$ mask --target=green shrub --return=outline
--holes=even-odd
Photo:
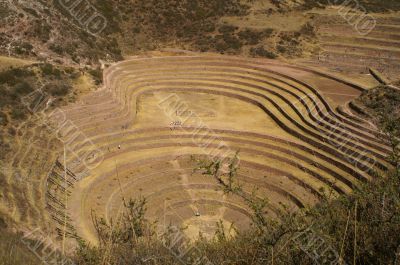
[[[4,160],[9,153],[11,152],[11,148],[9,144],[4,141],[4,134],[2,135],[0,135],[0,160]],[[3,176],[1,170],[0,173],[0,182],[1,182],[7,179],[6,178],[4,175]]]
[[[241,41],[234,35],[228,34],[224,34],[223,37],[224,42],[226,43],[229,49],[235,50],[239,50],[243,45]]]
[[[11,84],[13,83],[15,79],[15,75],[13,75],[11,71],[2,71],[4,72],[0,72],[0,84],[11,83]]]
[[[60,82],[56,81],[45,86],[44,89],[46,91],[51,95],[55,97],[61,97],[67,95],[72,89],[71,85],[68,84],[64,82]]]
[[[12,108],[11,113],[11,118],[15,120],[22,120],[26,118],[26,110],[22,109],[22,106],[18,106],[20,107],[16,107]]]
[[[14,52],[19,55],[29,55],[32,51],[33,47],[30,43],[26,42],[20,42],[22,43],[18,43],[14,48]]]
[[[7,6],[6,2],[0,2],[0,19],[2,19],[6,18],[12,14],[11,9],[10,11],[8,4]]]
[[[118,12],[118,9],[116,9],[113,2],[112,1],[96,0],[94,2],[95,7],[99,10],[100,13],[106,17],[107,21],[107,26],[104,31],[105,34],[110,34],[115,33],[121,31],[120,24],[119,25],[120,16]]]
[[[22,78],[30,77],[34,75],[34,72],[30,69],[26,67],[21,67],[23,68],[11,68],[7,70],[0,72],[0,84],[4,84],[13,85],[19,80]]]
[[[8,123],[7,115],[5,113],[1,112],[0,113],[0,126],[6,126]]]
[[[103,71],[99,68],[95,68],[97,69],[91,69],[88,71],[90,75],[94,78],[96,85],[98,85],[102,84],[103,80]]]
[[[49,45],[49,49],[56,53],[61,55],[64,54],[64,48],[60,45],[52,43],[52,44]]]
[[[140,33],[141,32],[141,28],[138,26],[134,26],[132,30],[133,33],[136,34]]]
[[[32,15],[35,17],[39,17],[38,13],[33,9],[32,8],[24,7],[23,6],[23,10]]]
[[[271,29],[266,29],[262,31],[253,30],[249,29],[246,29],[239,32],[238,35],[240,39],[244,40],[246,45],[254,45],[258,44],[261,40],[265,38],[270,37],[273,32],[273,30]]]
[[[231,34],[235,32],[238,28],[234,26],[230,25],[221,25],[223,26],[219,27],[218,31],[223,34]]]
[[[304,24],[299,31],[302,36],[307,37],[316,37],[317,33],[315,28],[312,24],[308,22],[309,23]]]
[[[25,95],[33,91],[33,89],[31,85],[27,82],[26,81],[22,81],[22,82],[17,83],[14,87],[15,94],[20,95]]]
[[[201,51],[203,52],[215,49],[215,41],[213,37],[211,36],[206,35],[199,37],[195,42],[195,47],[196,47]]]
[[[55,67],[51,64],[47,63],[43,64],[41,66],[42,73],[46,76],[53,76],[59,78],[60,78],[61,74],[61,71]]]
[[[50,39],[50,35],[52,28],[50,25],[48,25],[46,21],[40,20],[36,20],[33,22],[32,33],[33,33],[32,35],[37,38],[41,40],[44,44],[46,42]]]
[[[400,117],[400,113],[399,115],[400,107],[400,92],[393,88],[386,86],[378,86],[376,88],[364,91],[357,101],[358,101],[365,105],[374,116],[381,117],[385,113],[391,113],[396,116],[396,113],[399,119]]]
[[[263,57],[273,59],[277,58],[277,56],[274,52],[266,50],[263,46],[261,46],[254,48],[254,47],[250,49],[250,54],[255,57]]]

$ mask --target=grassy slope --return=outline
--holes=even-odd
[[[21,99],[39,89],[55,99],[50,106],[50,110],[74,101],[82,95],[96,88],[97,71],[92,70],[84,74],[78,69],[71,67],[56,66],[51,64],[39,64],[12,58],[1,57],[0,62],[5,62],[13,67],[0,69],[0,184],[0,217],[7,217],[8,223],[20,227],[41,226],[45,220],[43,214],[42,197],[44,193],[36,183],[40,183],[47,174],[52,162],[52,157],[57,154],[59,145],[52,132],[32,122],[36,120]],[[25,152],[36,152],[40,152],[32,157],[28,156],[24,157]],[[32,162],[39,155],[47,161]],[[15,154],[22,154],[23,160],[14,159]],[[53,229],[46,224],[48,231]],[[52,154],[47,157],[42,156]]]
[[[303,15],[302,11],[325,6],[332,1],[325,0],[285,1],[260,1],[220,0],[214,1],[200,0],[190,1],[152,0],[148,1],[132,0],[121,1],[111,0],[91,0],[95,7],[107,20],[107,27],[97,36],[90,35],[57,1],[36,1],[34,5],[20,2],[13,8],[4,8],[0,15],[0,26],[4,29],[0,36],[0,53],[7,54],[11,52],[14,56],[46,58],[58,62],[81,64],[97,64],[99,59],[119,60],[122,52],[128,55],[139,51],[156,49],[166,47],[184,48],[199,51],[212,51],[257,56],[276,57],[272,54],[278,54],[287,57],[298,57],[313,51],[313,24],[306,24],[311,18]],[[386,0],[383,5],[381,0],[361,0],[359,4],[370,11],[379,12],[393,10],[400,10],[400,3],[396,0]],[[278,23],[279,27],[262,22],[279,20],[279,16],[295,17],[301,23]],[[18,41],[13,40],[13,36],[20,36]],[[269,51],[267,54],[262,49]],[[256,23],[256,27],[250,23]]]
[[[22,239],[21,235],[12,233],[4,230],[0,230],[0,265],[20,265],[18,264],[25,265],[38,265],[43,263],[39,260],[35,254],[31,252],[27,246],[22,243]]]

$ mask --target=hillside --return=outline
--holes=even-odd
[[[333,1],[325,0],[82,0],[5,0],[0,3],[0,218],[0,264],[72,263],[85,265],[150,264],[388,264],[397,265],[400,261],[400,194],[399,190],[400,132],[400,2],[396,0]],[[189,248],[191,256],[180,252],[185,247]]]
[[[0,52],[5,55],[32,57],[57,63],[77,64],[82,67],[88,64],[99,64],[99,59],[106,61],[113,61],[121,59],[121,55],[129,55],[139,52],[167,48],[176,48],[197,51],[207,51],[261,57],[275,58],[281,56],[285,58],[319,58],[323,54],[330,68],[333,69],[340,50],[335,48],[335,56],[331,55],[332,42],[328,37],[335,36],[336,29],[327,36],[324,29],[335,21],[335,28],[340,25],[337,33],[343,38],[343,27],[348,19],[359,19],[346,11],[358,7],[360,12],[376,18],[376,22],[384,24],[383,30],[394,43],[398,39],[390,35],[391,25],[396,23],[395,12],[400,10],[399,4],[396,0],[377,1],[358,1],[357,5],[350,3],[342,7],[340,0],[337,4],[338,9],[320,13],[321,8],[326,8],[331,1],[322,0],[314,1],[265,1],[253,0],[249,1],[231,0],[207,1],[200,0],[171,2],[167,0],[145,2],[137,0],[121,1],[86,1],[75,6],[72,2],[68,6],[61,1],[10,1],[2,3],[3,7],[0,16]],[[346,31],[353,30],[353,36],[357,34],[357,27],[362,26],[349,21]],[[387,46],[385,43],[377,44],[375,38],[371,45]],[[92,14],[97,15],[97,20],[88,20]],[[386,61],[384,65],[393,65],[394,61]],[[356,51],[357,57],[363,51]],[[329,40],[329,50],[325,43]]]

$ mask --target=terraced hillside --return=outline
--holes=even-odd
[[[201,232],[205,235],[212,235],[219,219],[240,229],[250,225],[249,210],[242,200],[232,195],[225,195],[213,179],[193,170],[201,160],[230,156],[239,151],[240,165],[238,174],[245,191],[250,192],[257,186],[259,196],[266,196],[270,202],[270,207],[265,214],[273,216],[284,206],[292,211],[317,202],[325,195],[335,196],[349,193],[361,183],[374,178],[374,169],[383,170],[389,166],[384,160],[389,146],[376,138],[376,128],[358,116],[354,110],[342,106],[359,95],[363,88],[341,79],[304,68],[269,60],[246,59],[235,57],[211,55],[179,55],[181,56],[136,57],[111,65],[104,73],[104,88],[87,96],[79,103],[63,109],[65,116],[59,116],[54,122],[75,124],[73,128],[66,126],[62,134],[68,145],[66,165],[68,180],[62,182],[63,161],[57,164],[48,180],[47,203],[49,211],[60,230],[67,223],[68,232],[95,242],[96,236],[92,222],[92,211],[109,221],[117,217],[124,198],[134,198],[141,195],[147,198],[148,218],[158,221],[160,227],[170,224],[187,227],[186,232],[191,238]],[[67,208],[69,215],[66,220],[62,213]]]
[[[348,18],[352,17],[350,23],[345,20],[340,14],[340,9],[328,9],[318,14],[320,23],[318,31],[322,50],[318,58],[315,58],[314,64],[322,65],[334,70],[338,70],[345,73],[368,74],[368,68],[372,67],[383,73],[389,78],[393,80],[397,79],[400,72],[400,21],[398,13],[378,14],[369,14],[377,24],[372,28],[363,30],[361,26],[362,22],[358,24],[354,22],[362,15],[356,13],[352,14],[345,14]]]

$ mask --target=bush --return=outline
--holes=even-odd
[[[0,84],[3,84],[14,85],[17,81],[18,80],[22,78],[30,77],[34,75],[34,72],[30,69],[26,67],[21,67],[23,68],[11,68],[5,71],[1,72],[0,73]]]
[[[14,52],[19,55],[28,55],[32,52],[33,48],[33,47],[30,43],[26,42],[22,42],[18,44],[14,47]]]
[[[63,55],[64,53],[64,48],[60,45],[52,43],[52,44],[49,45],[49,49],[58,54]]]
[[[262,31],[258,31],[249,29],[247,29],[240,31],[238,34],[239,38],[245,41],[245,44],[250,45],[254,45],[258,44],[261,40],[265,38],[270,37],[273,32],[273,29],[267,29]]]
[[[141,28],[138,26],[134,26],[132,30],[133,33],[135,34],[139,34],[141,32]]]
[[[58,78],[61,76],[61,71],[53,66],[52,64],[46,63],[42,65],[41,64],[41,69],[43,74],[46,76],[54,76]]]
[[[10,11],[8,4],[7,6],[6,2],[0,2],[0,19],[3,19],[7,17],[11,14],[12,14],[11,9]]]
[[[213,37],[205,35],[200,37],[195,41],[195,45],[199,50],[203,52],[207,51],[212,50],[215,48],[215,42]]]
[[[22,120],[26,118],[26,110],[22,109],[22,106],[19,107],[21,108],[17,107],[12,108],[11,113],[11,118],[15,120]]]
[[[0,126],[6,126],[8,123],[7,115],[5,113],[1,112],[0,113]]]
[[[33,22],[34,24],[32,30],[34,38],[35,37],[39,39],[44,43],[48,41],[50,38],[50,34],[52,29],[51,26],[48,25],[46,21],[37,20]]]
[[[302,36],[307,37],[316,37],[317,33],[315,28],[312,24],[308,22],[309,23],[304,24],[299,31]]]
[[[386,86],[378,86],[376,88],[364,91],[357,101],[362,103],[368,108],[372,115],[379,117],[386,113],[391,113],[398,116],[397,118],[400,118],[400,92],[393,88]]]
[[[266,50],[263,46],[258,46],[260,47],[252,48],[250,50],[250,54],[255,57],[263,57],[273,59],[277,58],[277,56],[274,52]]]
[[[230,25],[224,25],[220,27],[219,27],[218,31],[223,34],[231,34],[235,32],[238,28],[234,26]]]
[[[5,71],[0,73],[0,84],[11,83],[11,84],[13,83],[15,79],[15,75],[13,75],[11,71]]]
[[[33,89],[31,85],[27,82],[25,81],[24,81],[17,83],[14,87],[14,91],[16,95],[25,95],[33,91]]]
[[[71,85],[61,82],[56,81],[46,85],[44,89],[53,96],[56,97],[61,97],[67,95],[72,88]]]
[[[88,71],[90,75],[91,74],[95,81],[96,85],[98,85],[102,84],[103,80],[103,71],[99,68],[95,68],[97,69],[91,69]]]
[[[11,152],[11,148],[9,144],[4,141],[4,139],[3,135],[0,135],[0,160],[4,160],[9,153]],[[2,182],[7,179],[6,178],[3,174],[2,176],[2,172],[0,170],[0,182]]]
[[[235,50],[239,50],[243,45],[241,41],[234,35],[228,34],[224,34],[223,37],[224,42],[227,44],[229,50],[230,49]]]
[[[38,13],[33,9],[31,8],[23,7],[23,10],[27,12],[28,13],[29,13],[35,17],[39,17]]]

